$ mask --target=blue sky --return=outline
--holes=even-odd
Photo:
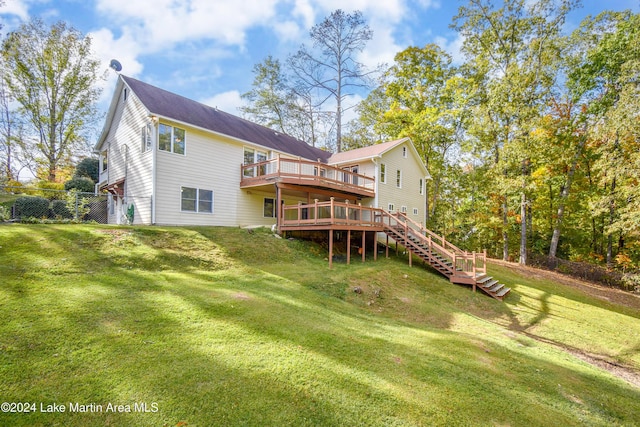
[[[375,34],[359,61],[372,66],[382,62],[391,63],[396,53],[411,45],[422,46],[428,43],[438,43],[458,59],[461,40],[449,26],[458,8],[465,0],[308,0],[5,0],[5,5],[0,8],[0,16],[5,34],[32,17],[40,17],[48,23],[63,20],[92,37],[94,50],[106,69],[110,59],[117,58],[123,65],[122,73],[237,115],[237,107],[241,105],[240,95],[250,90],[253,78],[252,67],[269,55],[282,59],[297,50],[301,43],[308,42],[308,30],[339,7],[346,11],[361,10]],[[574,29],[587,14],[594,15],[606,9],[640,11],[640,0],[583,0],[583,7],[571,14],[567,23],[567,30]],[[116,78],[115,72],[109,72],[100,107],[106,110]]]

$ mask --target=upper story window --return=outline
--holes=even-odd
[[[396,172],[396,187],[398,188],[402,188],[402,171],[398,169]]]
[[[142,152],[146,152],[152,150],[153,132],[153,128],[151,122],[142,128],[141,135],[142,138],[141,143]]]
[[[420,195],[424,195],[424,179],[422,178],[420,178],[419,183],[419,191]]]
[[[381,163],[380,166],[380,182],[382,183],[386,183],[386,165],[383,163]]]
[[[160,150],[184,155],[186,142],[185,140],[186,132],[184,129],[160,123],[158,130],[158,149]]]
[[[266,152],[253,149],[245,146],[244,151],[243,165],[249,165],[266,161],[268,156]],[[259,168],[245,168],[243,174],[244,177],[253,177],[257,175],[262,175],[266,174],[266,164],[262,164]]]
[[[408,153],[407,148],[408,147],[402,147],[402,156],[405,158],[407,158]]]
[[[102,172],[106,171],[108,167],[108,153],[105,149],[105,151],[101,152],[101,165],[102,163],[101,172]]]

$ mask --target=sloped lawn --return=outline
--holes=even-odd
[[[515,289],[504,303],[450,283],[416,264],[411,269],[403,258],[334,265],[329,271],[323,249],[305,242],[277,239],[265,230],[249,231],[230,228],[122,228],[80,225],[11,225],[0,225],[0,388],[3,402],[28,413],[0,412],[0,425],[117,425],[160,426],[263,425],[549,425],[635,425],[640,419],[640,390],[627,382],[574,356],[580,353],[636,370],[640,367],[640,311],[633,305],[620,305],[544,279],[522,276],[505,266],[494,266],[492,272]]]

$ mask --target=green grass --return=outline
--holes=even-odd
[[[561,350],[562,346],[635,368],[640,367],[640,310],[614,304],[549,281],[523,277],[505,267],[493,266],[490,272],[512,286],[514,292],[502,303],[447,281],[415,264],[411,269],[404,259],[382,259],[327,267],[326,252],[311,243],[276,239],[263,229],[253,233],[233,228],[121,228],[93,225],[0,225],[0,401],[37,403],[37,412],[25,414],[0,413],[0,425],[136,425],[140,426],[281,425],[309,426],[326,425],[549,425],[635,425],[640,419],[640,389]],[[107,404],[130,405],[144,401],[153,412],[107,412]],[[102,413],[69,413],[70,403],[102,405]],[[42,413],[39,405],[64,404],[66,413]]]

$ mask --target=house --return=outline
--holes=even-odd
[[[161,225],[272,226],[278,222],[278,206],[293,206],[332,199],[370,207],[403,212],[417,222],[424,222],[426,201],[425,188],[429,175],[411,141],[407,138],[335,154],[315,148],[297,139],[124,75],[120,75],[102,133],[95,147],[100,156],[100,175],[98,187],[110,194],[109,223],[157,224]]]
[[[108,223],[117,224],[243,226],[275,226],[281,232],[328,232],[329,266],[333,263],[335,238],[343,245],[348,263],[355,243],[364,262],[367,249],[373,243],[373,255],[377,257],[379,239],[386,237],[387,256],[391,240],[407,249],[409,264],[416,255],[454,282],[479,287],[494,298],[502,299],[510,290],[486,275],[486,252],[465,252],[425,228],[426,184],[429,175],[410,139],[406,138],[335,154],[320,150],[289,136],[126,76],[120,74],[102,133],[95,147],[100,156],[98,188],[109,193]]]

